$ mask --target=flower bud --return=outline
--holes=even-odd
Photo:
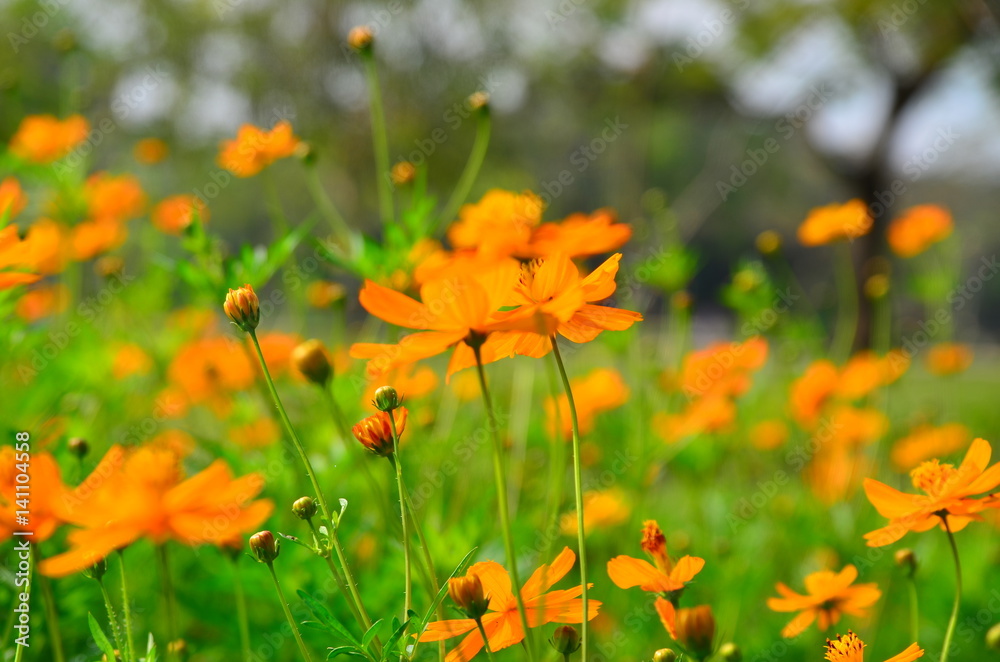
[[[484,110],[488,110],[490,99],[490,97],[488,93],[484,91],[477,91],[469,96],[467,99],[467,103],[470,109],[474,111]]]
[[[888,293],[890,288],[890,284],[888,276],[884,274],[874,274],[865,281],[863,289],[865,294],[869,299],[876,300],[884,298]]]
[[[293,503],[292,508],[293,513],[300,519],[304,520],[308,520],[315,516],[318,508],[314,499],[308,496],[305,496],[298,499]]]
[[[332,368],[326,351],[322,342],[316,339],[312,339],[304,341],[294,348],[291,354],[291,362],[295,369],[313,383],[325,387],[328,383],[332,376]]]
[[[318,156],[316,148],[310,143],[306,141],[300,141],[294,150],[293,155],[303,163],[308,166],[314,165],[316,163]]]
[[[358,441],[374,454],[384,457],[392,455],[394,450],[390,414],[382,411],[362,420],[352,428],[352,432]],[[399,407],[395,420],[397,433],[401,436],[405,427],[408,411],[405,407]]]
[[[224,311],[230,320],[246,332],[251,332],[256,328],[259,322],[259,300],[250,283],[235,290],[229,289],[224,305]]]
[[[82,571],[85,576],[100,582],[107,571],[107,562],[104,557],[91,566]]]
[[[68,440],[67,445],[69,451],[75,456],[81,459],[85,457],[89,452],[89,444],[85,439],[78,437],[73,437]]]
[[[177,639],[168,643],[167,649],[168,653],[178,656],[184,657],[187,652],[187,647],[186,640],[182,639]]]
[[[252,535],[249,540],[249,545],[254,558],[259,562],[269,564],[273,562],[278,556],[280,551],[280,543],[270,531],[265,530]]]
[[[95,272],[100,276],[106,278],[111,278],[120,275],[124,268],[124,260],[116,256],[104,256],[95,261],[94,267]]]
[[[677,659],[677,654],[672,649],[664,648],[656,651],[653,656],[653,662],[675,662]]]
[[[986,641],[987,647],[993,650],[1000,651],[1000,622],[988,630],[986,636]]]
[[[906,548],[896,551],[894,558],[897,566],[904,568],[907,573],[907,576],[911,577],[915,574],[917,567],[917,559],[915,554],[912,549]]]
[[[741,662],[742,658],[742,653],[739,647],[735,643],[727,642],[720,647],[718,654],[724,662]]]
[[[707,605],[701,605],[690,608],[680,609],[676,611],[676,622],[677,640],[684,648],[696,654],[704,657],[711,653],[713,640],[715,632],[715,622],[711,607]]]
[[[400,161],[392,166],[390,173],[393,184],[399,186],[411,183],[415,179],[416,173],[416,168],[410,161]]]
[[[574,627],[567,625],[557,627],[552,637],[549,641],[550,645],[559,653],[565,657],[577,651],[581,645],[580,633]]]
[[[761,254],[766,256],[775,254],[780,251],[782,243],[781,236],[775,231],[768,230],[759,234],[756,239],[756,248]]]
[[[692,299],[691,295],[686,291],[681,290],[673,294],[671,298],[671,306],[676,310],[686,310],[691,307]]]
[[[374,33],[371,27],[367,26],[356,26],[350,30],[347,40],[348,45],[354,50],[358,52],[366,52],[371,50],[374,38]]]
[[[481,580],[476,574],[470,573],[462,577],[449,578],[448,588],[451,599],[468,618],[479,619],[487,612],[489,601],[485,594]]]
[[[390,386],[382,386],[376,390],[373,404],[378,411],[387,412],[392,411],[400,406],[401,401],[396,390]]]

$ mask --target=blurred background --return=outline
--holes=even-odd
[[[0,0],[4,54],[0,64],[0,140],[8,140],[25,113],[81,111],[101,135],[93,168],[136,170],[131,150],[139,138],[163,137],[173,148],[168,161],[137,170],[150,196],[203,192],[222,176],[228,183],[209,201],[215,229],[236,241],[271,238],[258,181],[232,180],[215,163],[218,145],[247,121],[267,128],[283,118],[317,148],[323,183],[353,225],[378,233],[365,79],[357,58],[344,44],[350,27],[364,23],[374,28],[392,158],[427,166],[431,188],[446,196],[467,158],[474,132],[461,103],[474,90],[491,94],[494,125],[488,156],[470,200],[493,187],[535,190],[548,201],[547,219],[608,206],[636,225],[637,246],[676,232],[694,256],[690,290],[702,319],[711,319],[723,287],[762,230],[776,229],[784,236],[789,259],[804,288],[819,301],[832,297],[827,251],[798,247],[793,231],[812,207],[857,197],[870,203],[877,230],[854,246],[856,264],[863,277],[884,251],[884,227],[902,208],[931,201],[952,209],[958,231],[948,255],[958,275],[996,251],[1000,163],[997,5],[980,0],[780,1],[696,2],[692,0],[461,2],[446,0],[332,3],[312,0],[36,1]],[[966,341],[985,340],[1000,330],[1000,288],[988,285],[959,315],[959,336]],[[292,216],[312,209],[298,167],[286,162],[268,170]],[[902,331],[921,320],[921,309],[896,302]]]

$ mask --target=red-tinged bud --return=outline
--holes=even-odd
[[[279,542],[270,531],[265,530],[252,535],[249,540],[249,545],[254,558],[259,562],[269,564],[273,562],[278,556],[280,552],[280,546]]]
[[[560,654],[564,656],[568,656],[577,651],[581,645],[581,640],[580,633],[573,627],[568,625],[564,625],[557,628],[549,642],[552,647]]]
[[[235,290],[230,289],[225,300],[224,310],[229,319],[244,331],[249,333],[257,327],[260,315],[259,308],[259,299],[249,283]]]
[[[377,414],[367,417],[353,427],[352,431],[357,440],[373,453],[383,457],[388,457],[394,453],[392,430],[389,413],[379,411]],[[405,427],[408,411],[405,407],[400,407],[394,414],[397,433],[401,436]]]
[[[488,610],[489,600],[485,594],[483,585],[478,575],[471,573],[461,577],[449,578],[449,594],[452,600],[467,617],[473,619],[480,619]]]

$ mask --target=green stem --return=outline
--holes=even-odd
[[[237,618],[243,662],[250,662],[252,653],[251,650],[248,616],[245,593],[242,578],[239,569],[238,557],[233,557],[234,586]]]
[[[378,78],[377,66],[373,55],[370,50],[362,54],[364,60],[365,72],[368,83],[373,145],[376,168],[376,179],[379,201],[380,216],[384,226],[392,223],[394,214],[390,178],[389,152],[385,118]]]
[[[431,585],[431,596],[436,596],[440,589],[440,585],[427,542],[407,491],[404,486],[404,493],[407,511],[421,547],[423,559]],[[445,646],[444,641],[438,641],[439,659],[443,662],[445,655]],[[439,603],[436,612],[439,620],[446,620],[443,603]],[[415,642],[413,651],[415,654],[416,642]]]
[[[119,653],[124,655],[125,649],[122,638],[120,625],[117,618],[110,595],[102,579],[98,580],[108,615],[109,623],[114,641]]]
[[[481,352],[481,343],[476,342],[472,347],[475,356],[479,381],[493,441],[493,453],[494,475],[496,486],[500,521],[509,571],[513,584],[519,614],[525,638],[524,643],[529,662],[533,662],[534,658],[533,644],[524,604],[520,589],[522,585],[520,581],[509,513],[503,450],[499,429],[486,379]]]
[[[561,413],[558,403],[558,388],[556,375],[553,369],[554,360],[545,364],[552,401],[554,405],[554,436],[550,439],[549,460],[550,465],[548,483],[549,487],[545,509],[543,547],[540,556],[541,562],[545,562],[550,556],[553,542],[560,527],[560,511],[563,497],[565,466],[565,440],[563,436]]]
[[[482,622],[481,618],[476,618],[475,621],[482,638],[485,651],[486,651],[488,659],[490,662],[494,661],[493,653],[489,644],[486,632]]]
[[[65,662],[65,657],[62,644],[58,614],[56,603],[50,581],[43,575],[39,575],[39,580],[49,633],[53,650],[55,662]],[[31,544],[32,566],[40,564],[40,559],[37,545]]]
[[[325,190],[320,180],[318,170],[315,164],[306,164],[305,167],[307,187],[314,202],[331,226],[345,250],[349,249],[351,232],[347,223]]]
[[[959,611],[961,602],[962,586],[962,577],[959,553],[954,536],[947,519],[947,514],[942,519],[948,536],[955,564],[956,578],[956,593],[952,611],[946,632],[940,662],[947,662],[954,633],[957,624]]]
[[[305,645],[286,600],[275,572],[272,563],[268,561],[267,566],[279,597],[280,602],[286,618],[291,628],[296,641],[304,660],[311,662],[311,657],[309,652]]]
[[[556,335],[553,334],[550,338],[554,356],[558,367],[567,400],[571,420],[574,470],[574,485],[577,513],[578,539],[580,570],[582,589],[581,597],[583,605],[583,618],[581,624],[581,660],[587,660],[589,620],[589,613],[586,550],[585,531],[585,518],[582,485],[582,467],[578,418],[571,386],[560,352]]]
[[[337,553],[338,559],[344,571],[344,577],[349,591],[358,607],[358,610],[362,620],[362,624],[366,630],[372,626],[372,622],[365,608],[357,589],[357,585],[352,574],[341,544],[336,532],[336,528],[331,528],[329,537],[334,550]],[[374,641],[380,649],[380,644],[377,636]]]
[[[455,217],[461,206],[466,200],[474,184],[485,158],[491,134],[491,119],[487,108],[485,107],[477,111],[478,119],[475,139],[469,157],[452,194],[437,220],[435,225],[431,230],[431,235],[439,228],[442,223],[450,223]]]
[[[846,242],[841,242],[836,246],[837,252],[835,263],[835,276],[839,303],[833,341],[831,347],[832,357],[839,362],[845,361],[850,355],[857,327],[859,308],[859,302],[856,278],[850,244]]]
[[[323,558],[335,579],[342,594],[348,600],[348,605],[352,612],[352,614],[359,624],[363,625],[364,621],[352,594],[348,589],[346,581],[334,562],[328,548],[325,549],[321,548],[319,555]],[[312,532],[317,545],[320,546],[321,537],[311,518],[306,520]]]
[[[919,611],[918,594],[915,576],[911,575],[908,579],[909,588],[911,639],[914,643],[919,641]]]
[[[119,559],[120,576],[123,605],[124,627],[128,653],[128,659],[135,661],[138,659],[136,655],[133,639],[131,611],[128,587],[127,575],[124,562],[124,549],[119,549],[117,552]]]
[[[399,437],[392,410],[388,411],[393,440],[393,455],[389,457],[390,462],[395,470],[396,480],[398,489],[402,530],[402,540],[404,559],[404,609],[402,622],[407,621],[411,609],[412,589],[412,573],[410,553],[410,540],[406,502],[406,497],[404,488],[401,463],[399,455]]]
[[[156,558],[157,558],[166,608],[166,624],[167,630],[166,653],[167,659],[176,658],[178,654],[172,648],[171,644],[176,640],[178,631],[176,609],[175,595],[170,575],[168,555],[165,543],[157,546]]]

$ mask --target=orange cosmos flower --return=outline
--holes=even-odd
[[[41,274],[54,274],[62,271],[70,256],[71,247],[64,227],[48,218],[42,218],[31,225],[23,242],[15,250],[19,256],[18,263],[27,266]]]
[[[545,563],[535,571],[519,591],[525,606],[527,622],[532,628],[551,623],[576,624],[584,621],[584,604],[580,597],[582,586],[545,593],[572,569],[577,556],[567,547],[563,549],[551,565]],[[517,601],[511,589],[510,576],[501,565],[493,561],[474,563],[466,574],[478,576],[489,599],[489,610],[481,619],[491,651],[495,651],[520,643],[525,636],[517,609]],[[468,633],[461,643],[447,654],[444,662],[469,662],[483,647],[483,639],[473,619],[453,619],[430,623],[419,637],[420,642],[447,640]],[[585,610],[589,621],[597,616],[601,602],[589,600]]]
[[[112,374],[117,381],[133,375],[140,375],[148,373],[153,367],[152,359],[139,345],[133,343],[121,345],[117,349],[112,364]]]
[[[941,464],[936,459],[924,462],[910,473],[914,487],[920,489],[925,494],[907,494],[870,478],[865,479],[864,488],[869,499],[879,513],[891,521],[888,526],[865,534],[868,546],[879,547],[893,543],[910,531],[926,531],[937,525],[953,532],[961,530],[975,519],[981,518],[977,513],[990,506],[986,497],[978,498],[974,496],[990,491],[1000,485],[1000,462],[988,468],[992,450],[988,441],[976,438],[969,449],[961,465],[957,468],[950,464]]]
[[[514,338],[504,338],[492,332],[510,329],[534,330],[539,322],[536,316],[505,314],[501,320],[495,313],[508,299],[518,278],[519,266],[514,260],[502,260],[487,266],[474,273],[469,272],[425,283],[420,288],[421,302],[368,280],[358,296],[362,306],[370,313],[392,324],[423,331],[406,336],[397,344],[357,343],[350,348],[352,358],[370,359],[366,370],[369,376],[381,375],[388,370],[454,349],[447,371],[448,377],[459,370],[476,364],[472,344],[481,344],[482,362],[487,363],[512,355]]]
[[[892,449],[891,458],[896,467],[902,470],[909,470],[925,460],[951,454],[966,446],[971,436],[967,427],[957,423],[951,423],[936,427],[925,425],[916,428],[906,437],[897,441]]]
[[[966,345],[955,343],[939,343],[929,349],[926,359],[927,369],[933,374],[940,376],[952,375],[963,372],[971,366],[973,361],[973,351]]]
[[[477,249],[482,254],[495,257],[528,257],[532,255],[529,246],[533,230],[540,223],[544,205],[540,198],[530,191],[517,193],[496,189],[487,192],[479,202],[465,205],[460,209],[459,218],[448,230],[448,240],[455,249]]]
[[[306,289],[306,298],[310,306],[317,308],[326,308],[335,302],[343,299],[345,295],[345,288],[337,282],[318,280],[310,283]]]
[[[5,541],[16,531],[29,531],[33,534],[25,539],[38,544],[50,538],[60,525],[67,521],[60,513],[60,505],[69,488],[62,483],[60,469],[54,458],[48,452],[32,452],[30,457],[25,453],[19,453],[11,446],[3,446],[0,450],[0,541]],[[29,511],[28,524],[23,526],[17,522],[17,511]],[[27,484],[18,481],[17,476],[23,472],[18,468],[26,465],[29,479]],[[31,487],[29,492],[22,492],[17,489],[18,485]],[[30,504],[17,501],[25,498],[30,498]]]
[[[595,528],[609,528],[627,521],[631,513],[631,509],[628,501],[624,494],[618,488],[600,491],[590,491],[583,494],[584,508],[585,532],[589,535]],[[560,520],[560,531],[566,535],[576,535],[578,528],[577,514],[575,510],[563,515]]]
[[[3,179],[0,183],[0,220],[6,219],[9,220],[18,215],[26,205],[28,200],[18,180],[15,177],[11,176]]]
[[[17,302],[16,311],[17,315],[28,322],[33,322],[55,313],[63,311],[67,307],[69,299],[68,291],[65,285],[57,284],[49,286],[37,287],[24,294]]]
[[[597,369],[584,378],[578,378],[570,381],[577,411],[580,435],[585,435],[592,431],[595,424],[596,414],[614,409],[624,404],[628,400],[629,390],[618,371],[607,369]],[[564,438],[569,439],[572,435],[572,423],[566,394],[561,394],[557,401],[550,397],[546,401],[545,406],[550,434],[554,434],[557,419],[561,423],[561,431]]]
[[[864,202],[859,199],[854,199],[842,204],[834,204],[813,209],[798,229],[798,238],[803,245],[810,246],[822,245],[845,239],[852,240],[868,233],[872,227],[873,221]]]
[[[834,393],[837,387],[838,371],[836,367],[832,362],[825,360],[819,360],[812,363],[798,380],[793,383],[790,395],[790,403],[793,416],[801,425],[810,426],[816,422],[824,405]]]
[[[145,138],[137,142],[133,149],[133,155],[136,161],[143,164],[150,165],[158,163],[164,160],[169,155],[169,148],[166,142],[158,138]]]
[[[531,257],[547,257],[561,253],[573,258],[585,257],[607,253],[621,247],[631,238],[632,230],[629,225],[617,222],[617,217],[614,211],[609,209],[601,209],[589,215],[582,213],[575,213],[558,222],[543,223],[535,229],[530,239],[528,251]]]
[[[100,254],[114,249],[121,245],[127,237],[127,230],[121,222],[110,220],[100,220],[96,221],[85,221],[73,227],[71,240],[74,259],[82,261],[90,259]]]
[[[875,583],[853,585],[858,575],[854,565],[847,565],[838,573],[827,570],[816,572],[807,576],[805,580],[807,595],[797,594],[782,582],[775,585],[782,598],[768,598],[767,605],[773,610],[779,612],[800,612],[781,632],[782,636],[789,638],[795,637],[816,621],[820,630],[824,631],[839,621],[843,613],[863,618],[866,614],[866,608],[875,603],[882,595]]]
[[[913,257],[923,252],[932,244],[942,241],[952,233],[953,225],[951,213],[946,209],[937,205],[930,204],[911,207],[889,225],[887,232],[887,239],[891,249],[898,255],[905,258]]]
[[[829,662],[864,662],[863,650],[866,646],[850,629],[847,635],[839,635],[832,641],[827,638],[825,659]],[[884,662],[911,662],[923,656],[924,652],[915,642],[900,653]]]
[[[114,176],[106,172],[100,172],[90,175],[84,185],[83,193],[90,220],[101,222],[123,222],[141,215],[146,205],[147,199],[138,179],[132,175]]]
[[[847,399],[857,399],[867,395],[877,388],[894,382],[905,373],[909,366],[910,360],[899,349],[888,352],[885,357],[878,357],[874,352],[864,351],[855,355],[844,365],[839,374],[835,392],[835,396]]]
[[[761,450],[771,450],[779,447],[783,445],[787,442],[789,435],[788,427],[781,419],[772,419],[759,422],[750,429],[749,436],[750,440],[754,447]]]
[[[558,323],[556,329],[559,334],[576,343],[590,342],[605,330],[622,330],[630,328],[632,324],[643,319],[641,313],[593,304],[611,297],[616,288],[615,279],[622,254],[615,254],[587,276],[583,278],[573,262],[565,255],[559,254],[548,258],[536,260],[522,267],[519,283],[505,303],[510,306],[519,306],[516,310],[499,314],[500,318],[533,317],[541,322],[541,328],[529,328],[507,334],[514,338],[514,351],[518,354],[539,358],[551,351],[551,339],[544,329],[546,322],[554,320]]]
[[[163,200],[154,207],[151,216],[152,224],[161,231],[168,234],[179,235],[197,218],[201,223],[206,223],[209,219],[209,212],[206,204],[198,196],[184,194],[169,197]]]
[[[63,513],[66,519],[84,527],[69,534],[70,551],[44,560],[40,567],[43,574],[59,578],[81,570],[112,552],[147,536],[157,545],[172,539],[187,545],[221,544],[259,526],[272,512],[273,504],[267,500],[250,501],[264,487],[264,478],[256,473],[235,479],[224,461],[218,460],[196,475],[184,479],[177,455],[163,447],[146,446],[128,452],[120,446],[112,446],[90,477],[63,499]]]
[[[641,546],[643,550],[653,559],[655,566],[644,560],[622,555],[612,558],[607,565],[608,575],[617,586],[624,589],[639,586],[642,590],[659,594],[676,599],[676,594],[684,589],[704,567],[705,561],[699,557],[684,556],[674,564],[668,556],[665,536],[655,520],[644,521]]]
[[[352,432],[358,441],[368,450],[376,455],[387,457],[394,453],[392,430],[392,423],[389,412],[380,411],[366,418],[353,426]],[[405,428],[408,415],[408,409],[404,407],[398,407],[393,414],[393,419],[395,423],[397,433],[401,438]]]
[[[235,139],[223,143],[218,159],[219,165],[239,177],[250,177],[256,174],[275,161],[292,155],[301,142],[294,134],[291,125],[287,120],[281,120],[269,132],[248,124],[241,126]]]
[[[281,430],[273,418],[262,417],[250,423],[232,427],[229,432],[229,439],[238,446],[246,450],[257,449],[272,445],[281,439]]]
[[[74,115],[62,120],[50,115],[33,115],[23,119],[10,143],[11,152],[24,159],[40,164],[50,163],[63,157],[85,139],[90,128],[86,119],[79,115]]]
[[[736,417],[736,405],[730,398],[719,396],[709,396],[693,400],[680,414],[656,413],[653,418],[652,425],[657,434],[668,443],[674,443],[688,437],[720,431],[730,427]]]
[[[769,348],[766,340],[758,337],[742,342],[723,342],[714,344],[700,350],[691,352],[684,357],[678,387],[689,397],[724,396],[737,397],[744,394],[751,386],[750,373],[759,369],[766,363]]]
[[[194,341],[182,347],[176,354],[168,369],[168,381],[183,393],[187,401],[194,403],[206,403],[221,415],[228,413],[231,405],[230,396],[232,392],[247,389],[253,385],[256,373],[255,367],[243,345],[235,343],[224,337],[213,337]]]

